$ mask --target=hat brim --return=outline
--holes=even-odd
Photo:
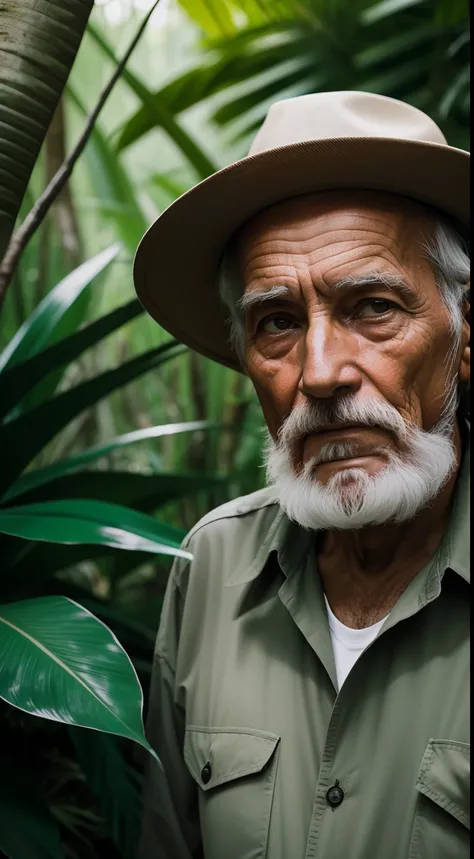
[[[469,227],[469,153],[452,147],[416,141],[370,137],[366,138],[342,138],[303,142],[262,152],[245,158],[217,172],[191,189],[165,210],[146,232],[138,248],[134,263],[134,281],[137,294],[146,311],[166,330],[183,343],[209,358],[241,372],[242,368],[229,342],[228,315],[221,304],[217,288],[217,269],[226,244],[240,226],[266,207],[288,198],[317,191],[343,189],[381,190],[412,198],[439,209],[455,220],[464,233]]]

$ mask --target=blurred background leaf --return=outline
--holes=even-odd
[[[21,766],[17,760],[2,755],[2,777],[0,781],[0,850],[10,859],[61,859],[62,853],[59,829],[52,813],[45,802],[38,796],[38,779],[34,777],[34,772],[31,767]]]
[[[115,845],[127,855],[132,855],[138,839],[141,806],[140,801],[140,781],[132,768],[126,764],[116,739],[103,733],[86,731],[80,728],[74,727],[69,731],[77,755],[77,759],[88,780],[92,792],[97,799],[100,810],[109,828]]]

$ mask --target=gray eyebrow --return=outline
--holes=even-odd
[[[404,278],[396,273],[380,271],[361,275],[348,276],[331,285],[331,289],[337,290],[344,289],[348,287],[361,288],[368,286],[381,284],[393,291],[399,291],[407,297],[413,299],[414,293]],[[282,285],[275,285],[268,289],[255,289],[245,294],[238,300],[237,305],[238,309],[247,310],[254,306],[258,306],[269,300],[291,297],[292,292],[288,286]]]
[[[266,301],[291,296],[291,290],[286,285],[276,285],[268,289],[256,289],[244,294],[237,303],[237,305],[240,309],[245,310],[253,306],[262,304]]]
[[[346,288],[350,286],[358,288],[362,288],[366,286],[377,285],[381,284],[393,291],[398,291],[407,297],[413,299],[414,293],[412,289],[407,282],[402,276],[392,272],[379,271],[361,275],[348,276],[332,284],[331,288],[336,290]]]

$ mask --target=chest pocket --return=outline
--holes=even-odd
[[[269,827],[277,765],[279,736],[251,729],[227,728],[223,729],[188,726],[185,734],[184,757],[187,767],[200,789],[199,797],[200,824],[205,857],[209,859],[262,859],[266,856]]]
[[[416,785],[419,794],[413,831],[409,854],[409,859],[466,859],[470,856],[469,843],[470,826],[469,803],[470,744],[440,740],[430,740],[422,761]]]

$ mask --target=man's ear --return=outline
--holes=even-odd
[[[463,299],[463,322],[462,337],[463,347],[460,358],[459,373],[459,378],[461,382],[468,383],[470,379],[470,312],[469,291],[467,297]]]

